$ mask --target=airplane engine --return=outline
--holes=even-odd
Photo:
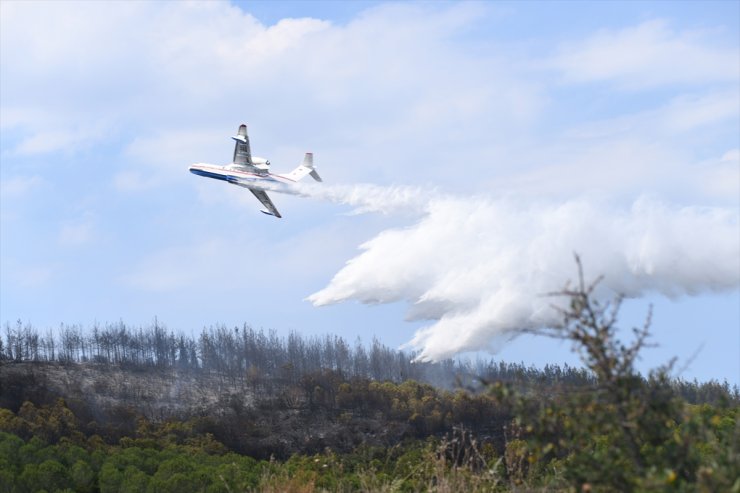
[[[255,165],[262,165],[269,166],[270,164],[269,160],[266,159],[261,157],[252,157],[252,164]]]

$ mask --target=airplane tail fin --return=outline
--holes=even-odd
[[[313,153],[306,153],[302,163],[295,169],[289,173],[281,176],[283,176],[294,181],[298,181],[308,175],[309,175],[315,180],[319,182],[323,181],[314,167],[313,162]]]
[[[247,126],[243,123],[239,128],[236,136],[231,138],[236,141],[232,163],[242,165],[251,164],[251,152],[249,140],[247,133]]]

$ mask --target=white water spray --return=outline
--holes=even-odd
[[[420,351],[421,359],[438,360],[469,350],[494,349],[502,336],[522,330],[548,326],[560,320],[548,294],[562,288],[574,275],[573,252],[581,256],[587,273],[605,276],[595,296],[608,299],[618,294],[633,298],[656,292],[669,296],[694,295],[705,291],[736,289],[740,283],[740,233],[737,210],[723,208],[675,207],[641,197],[626,210],[585,198],[561,203],[522,204],[509,200],[494,200],[482,197],[451,197],[417,188],[361,186],[328,187],[318,197],[356,206],[358,212],[412,210],[417,214],[416,223],[407,228],[385,230],[360,247],[363,253],[348,261],[325,288],[307,298],[316,306],[355,300],[365,303],[408,302],[408,318],[430,320],[430,324],[417,332],[409,344]]]

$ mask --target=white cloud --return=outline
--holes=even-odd
[[[519,196],[551,198],[555,197],[562,199],[583,194],[605,197],[625,195],[629,197],[648,192],[664,191],[677,181],[684,182],[687,176],[679,174],[673,175],[672,171],[686,168],[686,159],[674,150],[633,136],[628,135],[594,140],[567,140],[541,150],[532,156],[536,163],[529,169],[497,179],[491,186],[501,193]]]
[[[716,82],[737,82],[740,78],[738,45],[734,43],[724,46],[715,44],[714,33],[697,31],[672,29],[668,22],[661,20],[650,20],[636,26],[619,29],[606,29],[583,41],[567,43],[560,47],[559,53],[547,64],[561,71],[567,82],[611,81],[627,89],[640,89],[677,84],[702,84]]]
[[[190,130],[173,128],[175,129],[165,129],[161,134],[150,137],[136,137],[127,147],[126,151],[127,156],[141,162],[145,162],[150,165],[169,168],[178,165],[182,167],[184,163],[191,164],[197,161],[198,153],[208,149],[209,155],[218,154],[224,154],[223,162],[228,162],[231,157],[230,153],[233,142],[227,137],[231,134],[216,133],[212,130]]]
[[[737,203],[740,198],[740,149],[734,149],[727,152],[718,160],[711,160],[700,164],[699,171],[704,173],[703,179],[700,180],[700,185],[708,196],[723,198],[733,203]]]
[[[567,138],[588,139],[631,136],[654,141],[658,140],[683,139],[687,133],[691,133],[705,129],[715,130],[717,126],[729,122],[737,122],[740,118],[740,91],[712,91],[696,94],[681,94],[660,105],[633,112],[623,112],[618,116],[600,120],[584,122],[568,129],[564,134]]]
[[[623,195],[631,199],[643,193],[652,193],[687,203],[716,198],[724,200],[732,197],[715,187],[717,194],[707,194],[711,187],[706,186],[707,166],[699,163],[717,162],[716,147],[725,148],[723,144],[740,122],[740,91],[723,91],[679,96],[660,106],[599,120],[586,121],[562,130],[552,142],[543,141],[538,149],[523,150],[521,154],[528,165],[490,181],[490,186],[497,191],[531,196],[566,197],[587,193],[603,196]],[[733,181],[725,187],[733,187],[737,184]]]
[[[703,127],[714,125],[728,121],[737,121],[740,116],[740,91],[735,90],[727,92],[704,94],[700,96],[693,96],[685,95],[677,98],[667,107],[661,109],[659,114],[661,121],[659,123],[662,128],[672,133],[692,132]],[[645,126],[649,125],[650,121],[645,121]]]
[[[524,160],[552,161],[537,150],[555,145],[531,137],[547,107],[546,79],[504,46],[464,43],[458,38],[486,16],[485,9],[477,4],[428,5],[420,4],[388,4],[369,9],[344,26],[317,19],[285,19],[269,27],[235,7],[224,3],[147,3],[102,5],[82,2],[73,9],[62,3],[3,7],[3,124],[24,128],[17,152],[45,152],[81,148],[93,142],[113,141],[135,160],[113,174],[120,189],[160,185],[167,181],[150,170],[157,167],[174,172],[205,154],[229,159],[228,136],[240,121],[259,122],[258,148],[279,153],[285,145],[310,146],[325,163],[327,175],[346,180],[447,183],[469,188],[469,177],[449,170],[462,168],[486,182],[492,168],[511,176],[518,173]],[[552,64],[564,72],[570,81],[615,80],[641,87],[669,81],[738,81],[733,66],[737,51],[714,42],[709,33],[673,28],[666,21],[652,20],[636,26],[607,30],[561,47]],[[651,121],[679,133],[732,118],[738,91],[725,92],[677,96],[661,122],[643,108],[625,122]],[[675,135],[662,134],[656,155],[666,155]],[[626,129],[639,137],[646,125]],[[636,139],[629,137],[616,142],[617,148]]]
[[[85,245],[95,240],[96,236],[95,227],[95,220],[93,215],[88,213],[75,220],[69,221],[65,221],[60,227],[58,235],[58,241],[61,246],[70,247],[77,247]]]
[[[203,240],[165,247],[153,252],[142,252],[141,257],[134,262],[119,279],[123,284],[148,293],[176,293],[193,296],[212,304],[231,303],[235,300],[247,300],[251,295],[254,303],[263,303],[266,296],[278,294],[287,289],[284,282],[290,272],[290,284],[299,284],[316,276],[322,277],[328,265],[336,266],[336,259],[346,255],[354,246],[357,233],[350,224],[341,228],[325,225],[320,228],[308,229],[282,240],[272,240],[258,226],[249,231],[235,231],[231,234],[222,236],[212,235]],[[256,209],[257,201],[251,196],[250,206]],[[335,241],[327,242],[327,235],[334,237]]]
[[[14,176],[10,178],[4,178],[0,184],[0,194],[4,200],[13,199],[23,198],[33,190],[41,186],[44,182],[42,178],[36,174],[32,176]]]
[[[110,4],[80,3],[73,9],[62,3],[8,8],[3,19],[3,104],[9,124],[21,125],[26,136],[18,151],[44,152],[84,147],[86,143],[120,139],[119,133],[133,130],[144,139],[164,137],[170,132],[196,132],[258,120],[278,139],[286,134],[304,134],[307,143],[350,142],[375,151],[404,142],[412,148],[424,149],[428,135],[468,140],[467,121],[483,118],[499,128],[480,129],[478,134],[507,133],[530,121],[542,107],[536,86],[517,76],[500,53],[470,52],[453,37],[480,16],[480,8],[472,4],[434,6],[390,4],[371,9],[343,27],[316,19],[286,19],[272,26],[263,26],[251,16],[223,3],[210,2],[197,4],[165,3]]]
[[[15,273],[16,281],[22,286],[26,288],[38,288],[47,285],[53,277],[54,269],[46,266],[27,266],[21,271]]]
[[[50,264],[19,262],[13,258],[4,258],[2,266],[2,276],[4,281],[8,281],[9,286],[17,287],[30,290],[35,290],[49,285],[54,277],[58,268]]]
[[[28,153],[79,149],[96,142],[124,147],[126,161],[112,172],[115,188],[126,191],[166,186],[174,176],[184,180],[186,166],[195,161],[225,162],[231,154],[229,136],[239,122],[257,122],[252,146],[282,168],[298,159],[303,149],[313,150],[329,180],[440,184],[458,189],[479,190],[490,181],[534,187],[529,192],[541,192],[540,184],[553,179],[583,187],[649,190],[676,156],[689,156],[678,134],[712,128],[737,116],[737,90],[676,95],[668,104],[601,121],[577,122],[569,133],[612,133],[602,141],[562,140],[569,128],[549,141],[533,136],[547,107],[546,79],[504,48],[492,45],[474,50],[456,38],[486,15],[476,3],[440,6],[391,4],[368,10],[344,26],[317,19],[287,19],[268,27],[233,6],[212,2],[204,4],[161,3],[108,6],[101,22],[85,22],[100,15],[100,5],[80,3],[74,13],[76,29],[59,46],[53,36],[60,20],[68,20],[69,9],[52,4],[35,23],[36,9],[8,8],[4,21],[4,102],[5,124],[24,129],[15,151]],[[716,68],[734,56],[733,50],[714,44],[706,33],[675,29],[663,21],[650,21],[636,26],[606,31],[562,47],[553,63],[573,81],[607,79],[642,86],[676,80],[733,82],[732,72]],[[55,81],[51,91],[42,91],[29,99],[24,80]],[[286,146],[298,147],[298,155],[288,154]],[[17,27],[32,23],[31,34]],[[71,65],[82,65],[81,71],[70,71]],[[531,166],[546,168],[532,174]],[[679,55],[685,64],[673,64]]]
[[[160,292],[181,290],[190,287],[195,287],[211,277],[209,273],[213,270],[213,266],[222,260],[223,253],[229,250],[228,245],[220,239],[211,239],[204,242],[192,245],[180,247],[171,247],[149,256],[145,259],[129,273],[125,274],[121,279],[125,283],[142,290]]]
[[[153,188],[157,184],[155,179],[150,176],[144,177],[142,173],[135,171],[121,171],[114,176],[113,183],[116,189],[123,192],[137,192],[147,190]]]
[[[106,129],[102,125],[95,128],[80,128],[68,130],[59,127],[61,125],[48,124],[22,140],[15,149],[16,153],[22,155],[39,154],[50,153],[56,151],[67,151],[87,147],[96,141],[101,140],[106,133]]]

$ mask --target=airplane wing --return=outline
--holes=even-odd
[[[265,207],[268,210],[262,210],[262,212],[280,218],[282,217],[270,199],[265,191],[248,188],[255,196]]]
[[[282,217],[265,191],[253,188],[245,184],[236,181],[226,180],[233,184],[250,190],[260,202],[264,205],[267,210],[261,210],[264,214],[272,215],[278,218]]]

